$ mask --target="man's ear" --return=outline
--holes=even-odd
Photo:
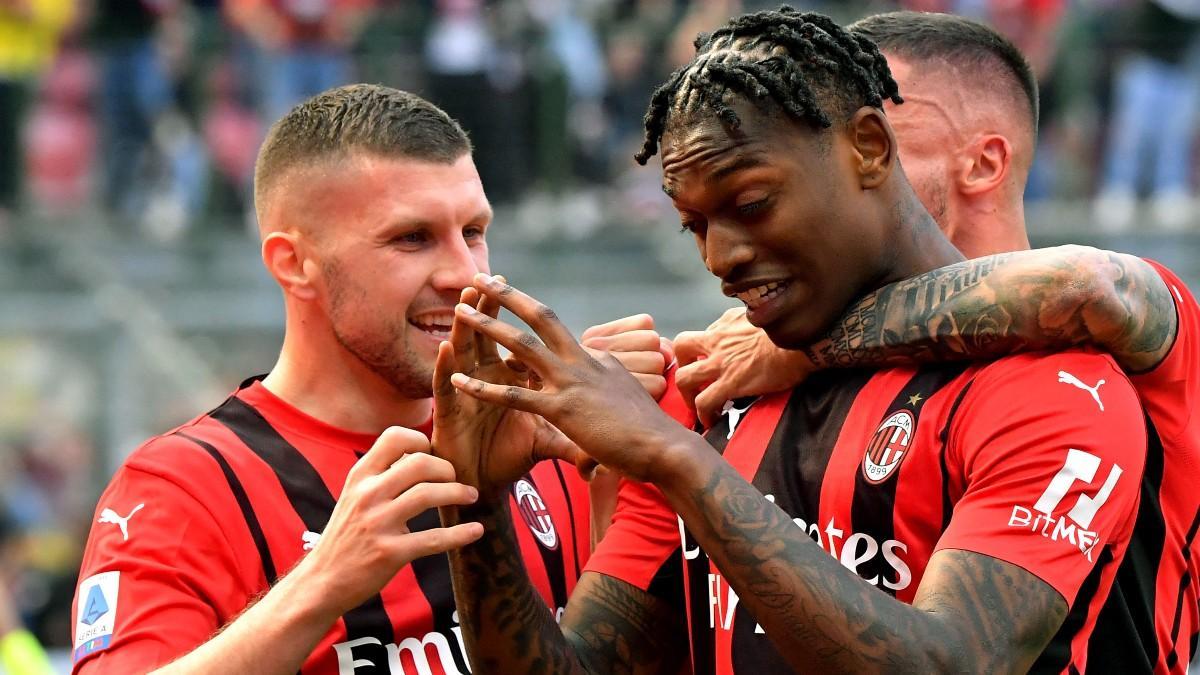
[[[285,293],[303,300],[313,300],[317,294],[315,283],[319,265],[307,255],[307,248],[299,235],[294,232],[281,232],[277,231],[269,234],[264,238],[261,249],[262,258],[267,271],[277,282]]]
[[[1004,136],[997,134],[988,134],[977,137],[962,160],[956,186],[960,193],[972,195],[985,193],[998,189],[1010,175],[1013,158],[1013,150],[1010,141]]]
[[[882,111],[865,105],[857,111],[849,123],[850,140],[853,148],[856,167],[863,189],[873,189],[881,186],[890,174],[895,163],[896,149],[896,141],[894,133]]]

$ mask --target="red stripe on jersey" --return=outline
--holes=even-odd
[[[729,443],[745,447],[746,451],[727,456],[729,463],[746,481],[752,481],[789,400],[790,392],[785,392],[764,397],[755,402],[751,408],[753,415],[745,414],[729,439]],[[733,605],[728,600],[734,596],[714,563],[710,559],[709,593],[720,602],[715,606],[710,603],[710,617],[714,624],[727,621],[732,626]],[[718,675],[733,675],[732,664],[732,650],[733,630],[715,630],[715,663]]]

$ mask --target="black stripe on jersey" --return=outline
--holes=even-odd
[[[953,514],[954,502],[951,497],[949,481],[944,480],[949,474],[946,458],[949,434],[961,405],[974,383],[973,377],[960,390],[948,412],[945,424],[939,434],[940,450],[940,467],[943,478],[942,485],[942,520],[941,531],[944,532],[949,528],[951,519]]]
[[[1097,557],[1096,563],[1082,584],[1073,605],[1060,628],[1045,649],[1038,657],[1030,669],[1029,673],[1062,673],[1069,665],[1073,665],[1071,640],[1086,623],[1089,607],[1098,590],[1102,574],[1113,561],[1112,548],[1106,545]],[[1107,672],[1124,672],[1120,670],[1108,670],[1107,664],[1101,668]]]
[[[711,675],[715,673],[715,650],[714,631],[710,628],[709,585],[710,566],[708,557],[702,553],[699,544],[685,528],[682,539],[681,555],[686,566],[687,580],[687,596],[690,601],[688,624],[690,631],[692,654],[692,672],[696,675]]]
[[[453,616],[455,606],[452,591],[451,572],[447,556],[442,554],[419,557],[409,563],[418,585],[430,608],[433,620],[433,630],[445,636],[453,635],[452,629],[456,627]],[[427,510],[409,520],[409,529],[414,533],[442,527],[437,508]],[[465,673],[470,672],[465,656],[460,650],[457,641],[450,640],[450,647],[458,672]]]
[[[259,412],[237,397],[231,397],[222,405],[210,413],[211,417],[227,427],[274,471],[290,503],[308,530],[319,533],[324,531],[336,502],[319,473],[294,446],[281,436]],[[364,675],[387,672],[387,655],[384,646],[395,642],[393,626],[379,594],[375,594],[359,606],[350,610],[342,617],[346,627],[348,641],[366,637],[377,638],[383,645],[360,645],[355,651],[377,666],[363,670]]]
[[[563,550],[566,544],[561,529],[556,522],[554,526],[560,545],[551,550],[542,544],[534,534],[534,543],[540,554],[549,582],[555,610],[565,607],[568,597],[566,585],[564,557]],[[544,491],[539,487],[531,474],[525,474],[524,479],[532,485],[540,497]],[[520,520],[526,527],[530,527],[523,512]],[[522,510],[522,505],[518,501],[517,506],[518,510]],[[515,501],[516,494],[514,488],[512,492]]]
[[[1188,531],[1182,550],[1182,556],[1185,562],[1185,570],[1181,577],[1178,592],[1171,633],[1171,650],[1167,658],[1167,669],[1173,669],[1178,661],[1176,648],[1178,644],[1181,619],[1186,591],[1191,582],[1190,562],[1191,558],[1190,550],[1200,526],[1200,510],[1198,510]]]
[[[901,473],[906,463],[902,463],[880,483],[872,484],[863,473],[860,460],[860,470],[856,471],[854,493],[851,506],[851,526],[854,533],[871,536],[880,545],[895,538],[895,496]],[[880,423],[899,410],[908,410],[914,418],[910,441],[915,442],[916,429],[927,400],[965,371],[969,364],[948,364],[921,368],[908,382],[884,411]],[[864,579],[880,581],[874,584],[883,592],[895,596],[896,591],[880,580],[898,581],[898,574],[881,554],[869,558],[858,566],[857,573]],[[916,447],[910,447],[906,452],[918,451]],[[866,453],[869,449],[864,447],[860,452]]]
[[[181,432],[176,432],[176,435],[186,439],[201,447],[216,461],[228,483],[245,520],[256,548],[259,554],[262,566],[268,585],[274,585],[278,578],[277,571],[260,523],[250,503],[245,489],[226,459],[215,447],[208,443]]]
[[[1156,580],[1166,537],[1166,528],[1159,499],[1164,470],[1164,450],[1156,429],[1147,417],[1147,451],[1136,519],[1127,550],[1115,576],[1112,588],[1101,609],[1088,644],[1088,662],[1111,664],[1113,672],[1132,673],[1152,673],[1159,656],[1159,647],[1155,628]],[[1132,644],[1132,637],[1137,637],[1137,645]]]
[[[579,562],[581,558],[578,535],[572,500],[572,494],[568,487],[567,481],[562,470],[560,461],[556,460],[551,460],[559,481],[567,511],[571,535],[575,577],[576,581],[580,577],[581,571]],[[590,541],[588,545],[590,548]]]
[[[829,461],[847,416],[861,390],[874,375],[875,371],[845,370],[819,373],[793,391],[777,426],[773,433],[763,460],[755,474],[754,485],[762,491],[774,492],[777,504],[791,515],[805,520],[810,526],[815,525],[818,517],[821,488]]]

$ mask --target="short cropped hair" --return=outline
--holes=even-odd
[[[899,11],[868,16],[847,27],[851,33],[868,38],[884,51],[904,59],[922,61],[939,60],[975,72],[976,86],[993,87],[997,78],[1008,78],[1007,87],[1027,104],[1032,129],[1036,135],[1039,119],[1039,98],[1037,80],[1026,58],[1013,43],[995,30],[981,23],[958,16],[946,14]]]
[[[438,107],[415,94],[379,85],[353,84],[327,90],[296,106],[272,126],[259,152],[255,168],[255,202],[260,206],[262,198],[278,178],[293,168],[323,161],[343,159],[353,153],[418,160],[442,164],[452,164],[472,150],[468,136],[458,123]]]

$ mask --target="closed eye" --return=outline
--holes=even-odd
[[[739,214],[747,216],[752,215],[762,210],[768,204],[769,198],[764,198],[753,202],[738,206],[737,210]]]

